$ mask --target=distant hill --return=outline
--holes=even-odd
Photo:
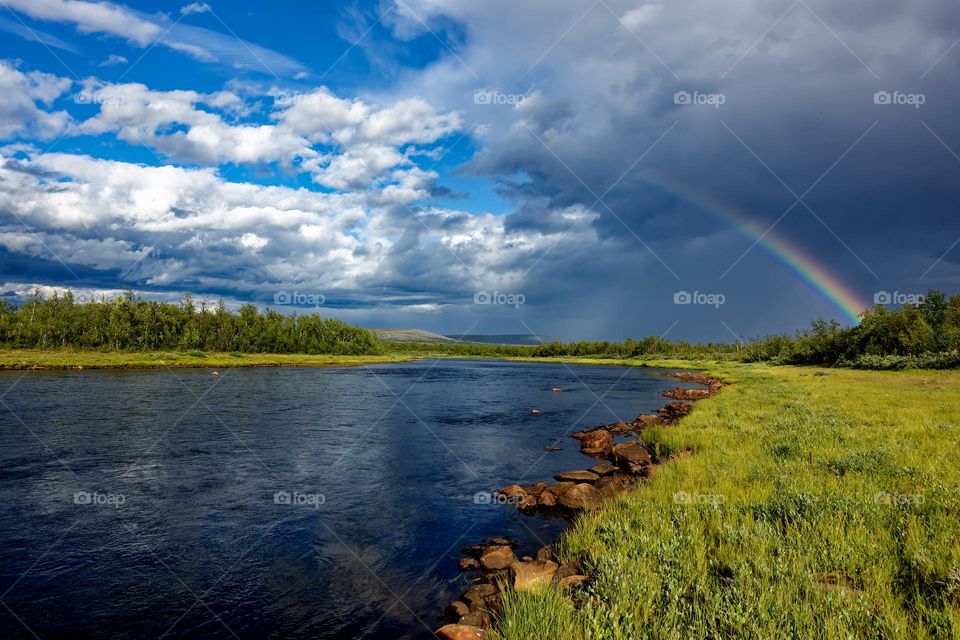
[[[470,334],[461,336],[457,335],[443,335],[417,329],[370,329],[382,342],[437,344],[462,344],[467,343],[516,346],[517,345],[537,345],[547,342],[551,342],[553,338],[543,337],[527,334],[502,334],[492,335]]]
[[[550,342],[554,340],[553,338],[539,336],[528,334],[505,334],[483,335],[470,334],[456,337],[461,342],[503,345],[508,345],[512,346],[537,345]]]
[[[450,344],[459,342],[458,340],[445,336],[427,331],[415,329],[372,329],[371,331],[376,335],[379,340],[386,342],[392,342],[427,343],[425,344],[439,343]]]

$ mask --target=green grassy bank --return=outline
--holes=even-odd
[[[0,369],[64,369],[201,367],[210,368],[292,366],[350,366],[410,360],[409,356],[398,353],[389,353],[382,355],[281,354],[241,353],[217,353],[197,351],[142,352],[134,351],[49,350],[33,349],[0,349]]]
[[[579,607],[552,591],[508,597],[499,632],[505,639],[557,638],[960,638],[960,372],[878,372],[699,362],[709,372],[731,383],[715,398],[702,401],[682,424],[645,431],[643,441],[660,443],[661,451],[682,453],[658,468],[648,483],[583,519],[562,540],[563,556],[582,558],[596,581],[581,594]]]

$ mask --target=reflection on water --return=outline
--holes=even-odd
[[[664,403],[659,393],[677,384],[649,369],[445,360],[341,369],[232,369],[215,378],[206,370],[0,373],[0,392],[7,390],[0,434],[3,511],[0,517],[0,591],[11,610],[0,609],[0,629],[4,638],[48,638],[108,637],[233,638],[377,638],[430,637],[444,606],[466,588],[455,567],[460,548],[493,535],[515,536],[530,550],[553,539],[565,524],[561,520],[522,515],[506,505],[479,504],[474,495],[508,484],[548,479],[557,472],[591,465],[569,437],[559,441],[560,452],[543,450],[574,427],[631,419]]]

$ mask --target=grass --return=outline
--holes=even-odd
[[[411,358],[397,352],[374,356],[286,354],[211,353],[199,351],[175,352],[96,351],[19,349],[0,349],[0,368],[17,369],[41,368],[50,369],[114,368],[206,367],[213,368],[275,366],[348,366],[403,361]]]
[[[720,638],[958,638],[960,630],[960,372],[876,372],[721,363],[704,368],[731,383],[718,397],[698,403],[693,413],[678,426],[645,431],[641,439],[669,451],[691,451],[660,466],[650,481],[596,513],[580,519],[561,541],[564,557],[581,557],[595,579],[578,607],[558,594],[518,594],[506,599],[499,635],[506,640],[552,637],[557,639]]]
[[[464,355],[445,351],[442,345],[435,345],[437,349],[405,349],[403,344],[391,344],[383,355],[268,354],[231,352],[227,353],[202,352],[198,350],[161,352],[103,351],[68,349],[0,349],[0,369],[57,369],[194,367],[313,366],[345,366],[406,361],[423,358],[445,358],[488,359],[496,357],[489,355]],[[503,357],[503,360],[547,362],[564,362],[574,364],[628,365],[676,368],[705,367],[713,365],[715,361],[697,361],[662,358],[647,358],[643,360],[632,360],[593,358],[543,358]]]

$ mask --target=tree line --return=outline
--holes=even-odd
[[[0,298],[0,345],[11,348],[68,348],[102,350],[165,350],[258,353],[287,353],[356,355],[382,353],[383,347],[373,332],[315,314],[303,315],[286,315],[270,310],[262,312],[254,305],[244,305],[235,313],[226,309],[222,301],[211,307],[203,302],[195,303],[191,294],[184,294],[178,303],[146,301],[130,292],[112,299],[79,303],[70,291],[46,298],[36,291],[18,306]]]
[[[221,352],[333,354],[382,354],[384,347],[371,331],[315,315],[286,315],[270,310],[262,312],[252,304],[242,306],[236,314],[224,308],[222,301],[214,307],[195,303],[190,294],[184,294],[178,304],[147,301],[130,292],[113,299],[78,304],[71,292],[46,298],[36,292],[18,306],[0,298],[0,345],[10,348],[68,348],[110,350],[195,350]],[[734,359],[785,364],[843,366],[877,369],[960,367],[960,296],[930,290],[921,302],[892,310],[878,304],[862,313],[859,325],[846,327],[834,321],[815,320],[809,329],[790,335],[775,335],[734,343],[692,343],[653,336],[616,343],[607,341],[552,342],[535,346],[515,346],[472,343],[434,344],[390,343],[392,349],[426,356],[432,354],[496,357],[601,357],[625,359],[658,356],[694,359]]]

